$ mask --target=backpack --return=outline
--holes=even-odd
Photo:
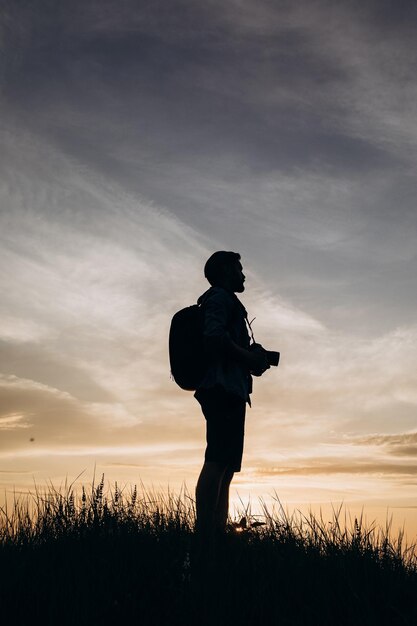
[[[203,327],[204,319],[202,305],[195,304],[178,311],[172,318],[169,335],[169,354],[171,373],[172,377],[175,381],[182,389],[190,391],[196,390],[205,373],[207,366],[207,359],[204,348],[203,339]]]

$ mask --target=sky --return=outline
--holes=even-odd
[[[202,266],[214,250],[239,251],[247,278],[242,300],[254,321],[255,337],[268,348],[281,351],[281,365],[255,381],[252,409],[248,409],[243,467],[233,482],[232,502],[279,499],[288,510],[327,507],[343,501],[352,512],[363,507],[382,524],[388,514],[417,534],[417,336],[416,241],[417,63],[416,4],[402,0],[323,1],[207,0],[70,0],[1,0],[0,67],[0,478],[1,498],[47,484],[91,483],[93,473],[124,486],[142,483],[158,489],[193,490],[203,460],[205,427],[197,402],[170,379],[167,346],[170,319],[177,310],[194,302],[207,288]]]

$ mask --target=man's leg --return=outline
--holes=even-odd
[[[224,530],[227,522],[229,503],[229,489],[234,473],[230,468],[238,464],[242,456],[243,446],[245,407],[245,402],[238,397],[218,389],[206,393],[201,404],[207,425],[207,439],[206,458],[228,459],[232,454],[234,465],[230,461],[205,461],[196,486],[196,509],[197,517],[196,529],[200,535],[213,535],[216,528]]]
[[[223,475],[221,482],[217,503],[216,511],[215,516],[215,522],[216,528],[221,531],[225,531],[228,516],[229,508],[229,490],[231,482],[233,478],[234,474],[233,470],[226,468]]]
[[[201,471],[196,488],[196,511],[197,515],[196,528],[201,536],[208,539],[213,535],[215,528],[220,495],[222,490],[223,478],[227,468],[222,464],[214,462],[205,462]]]

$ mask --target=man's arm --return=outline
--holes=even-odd
[[[251,371],[266,369],[269,367],[266,355],[263,353],[250,351],[238,345],[232,340],[228,331],[228,327],[233,311],[234,304],[230,297],[225,294],[218,292],[209,297],[204,306],[205,312],[204,333],[204,346],[209,356],[220,359],[226,357],[236,361]]]
[[[229,348],[228,352],[231,358],[232,358],[246,367],[250,372],[254,372],[269,369],[269,364],[267,359],[267,355],[263,352],[257,351],[252,351],[242,348],[230,339]]]

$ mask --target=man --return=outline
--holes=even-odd
[[[269,368],[266,350],[250,350],[250,339],[248,331],[246,310],[235,294],[243,292],[245,279],[239,253],[218,251],[209,258],[203,272],[212,287],[199,298],[204,314],[204,345],[209,361],[208,369],[195,394],[206,420],[206,432],[207,444],[204,463],[196,488],[197,531],[203,539],[209,539],[225,530],[228,515],[229,499],[229,488],[235,472],[240,472],[243,448],[246,403],[250,403],[252,384],[251,372],[259,375]]]

